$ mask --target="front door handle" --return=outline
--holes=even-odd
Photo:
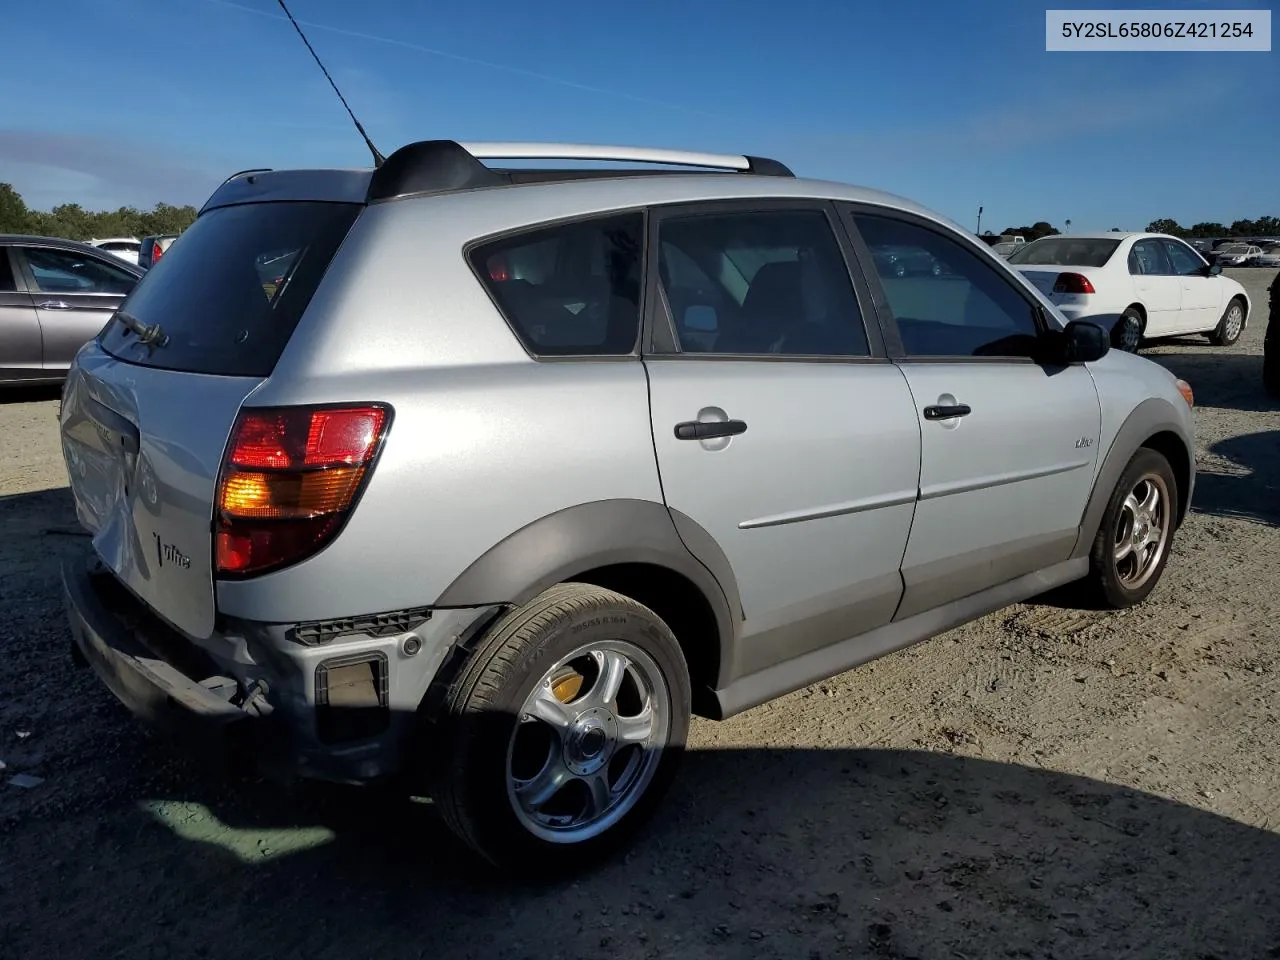
[[[971,412],[971,406],[964,404],[952,404],[948,405],[933,405],[924,407],[923,414],[926,420],[936,421],[968,416]]]
[[[722,421],[687,421],[676,424],[674,429],[675,437],[682,440],[702,440],[706,439],[730,437],[742,434],[747,430],[747,425],[744,421],[731,419]]]
[[[57,300],[48,300],[36,304],[37,307],[42,309],[61,310],[71,309],[71,305],[63,301]]]

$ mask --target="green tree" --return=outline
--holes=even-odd
[[[1244,219],[1234,221],[1230,229],[1232,235],[1245,237],[1252,236],[1260,232],[1257,228],[1256,221]]]
[[[131,207],[122,207],[113,211],[88,211],[78,204],[61,204],[48,211],[30,210],[21,196],[10,184],[0,182],[0,233],[21,233],[83,240],[119,236],[141,237],[154,234],[179,234],[194,221],[197,211],[194,207],[159,203],[150,211],[141,211]]]
[[[1259,236],[1280,236],[1280,218],[1273,216],[1263,216],[1254,221]]]
[[[1146,228],[1147,232],[1159,233],[1182,237],[1186,235],[1187,231],[1176,220],[1168,218],[1163,218],[1152,221]]]
[[[1223,224],[1215,222],[1203,222],[1193,225],[1190,229],[1190,235],[1193,237],[1209,237],[1224,236],[1229,233],[1228,229]]]
[[[9,183],[0,183],[0,233],[27,233],[31,228],[31,214],[20,194]]]
[[[1022,236],[1029,242],[1045,236],[1056,235],[1061,232],[1045,221],[1038,221],[1033,224],[1016,227],[1008,227],[1001,233]]]

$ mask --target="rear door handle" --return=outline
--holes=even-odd
[[[744,433],[747,429],[747,424],[740,420],[727,420],[725,421],[687,421],[676,424],[674,430],[675,438],[683,440],[699,440],[715,438],[731,437]]]
[[[37,307],[42,309],[61,310],[71,309],[71,305],[63,301],[57,300],[47,300],[36,304]]]
[[[926,406],[923,410],[924,419],[934,421],[966,416],[971,413],[971,406],[964,404],[953,404],[951,405],[936,405]]]

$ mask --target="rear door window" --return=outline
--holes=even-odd
[[[639,301],[644,219],[638,212],[545,227],[479,244],[470,250],[469,260],[513,330],[529,352],[537,356],[624,355],[634,352],[639,330]]]
[[[854,288],[827,213],[816,210],[761,210],[671,215],[661,220],[659,270],[681,352],[748,355],[863,357],[871,353]]]
[[[1129,272],[1133,275],[1149,275],[1166,276],[1173,275],[1174,271],[1164,247],[1158,240],[1152,238],[1135,242],[1128,257]]]
[[[159,324],[167,340],[160,346],[146,346],[117,318],[102,333],[102,348],[120,359],[147,366],[207,374],[266,377],[271,373],[341,243],[363,207],[359,204],[305,201],[238,205],[215,209],[200,216],[176,245],[151,267],[119,309],[146,324]]]

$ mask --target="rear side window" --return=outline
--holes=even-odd
[[[130,362],[152,367],[208,374],[262,377],[269,376],[341,243],[362,209],[360,204],[307,201],[239,205],[215,209],[202,215],[146,274],[119,310],[146,324],[159,324],[168,339],[162,346],[140,346],[136,337],[117,317],[104,330],[100,343],[109,353]]]
[[[1021,247],[1008,258],[1009,263],[1021,265],[1052,265],[1102,267],[1107,263],[1119,245],[1119,241],[1114,239],[1076,238],[1062,238],[1054,237],[1041,239]]]
[[[621,355],[633,353],[638,336],[643,217],[639,212],[552,226],[479,244],[469,254],[470,262],[512,328],[529,352],[538,356]]]

